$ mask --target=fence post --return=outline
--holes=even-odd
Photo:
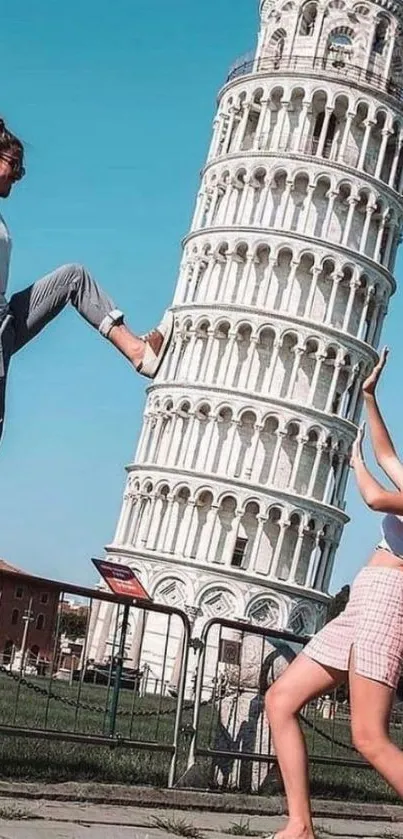
[[[119,647],[116,658],[116,662],[113,693],[110,710],[109,734],[112,738],[115,734],[116,724],[116,720],[121,682],[124,662],[126,638],[127,634],[130,609],[130,604],[126,604],[124,607]]]

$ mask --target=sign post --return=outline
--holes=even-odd
[[[114,562],[93,558],[92,562],[111,590],[115,595],[128,597],[134,600],[148,601],[151,602],[151,598],[133,571],[129,566]]]
[[[92,559],[93,563],[111,590],[116,595],[129,598],[133,601],[151,602],[151,599],[133,571],[129,566],[98,559]],[[115,659],[114,684],[109,715],[109,736],[114,737],[116,729],[116,722],[120,689],[124,664],[126,640],[130,613],[131,603],[125,602],[123,610],[123,614],[118,653]]]

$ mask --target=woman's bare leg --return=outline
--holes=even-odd
[[[399,795],[403,799],[403,752],[389,739],[389,721],[395,693],[393,688],[357,674],[355,670],[354,655],[352,655],[349,674],[350,690],[352,736],[355,747],[362,755],[382,776]]]
[[[314,839],[309,790],[308,761],[305,740],[298,721],[298,713],[310,700],[336,687],[348,679],[345,672],[324,667],[301,653],[267,692],[266,697],[266,709],[287,797],[289,819],[285,829],[276,834],[276,839]]]

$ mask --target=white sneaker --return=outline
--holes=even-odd
[[[172,337],[174,325],[174,317],[172,311],[167,311],[164,316],[160,324],[152,331],[141,337],[145,344],[145,352],[142,360],[136,368],[139,373],[148,378],[152,379],[157,375],[168,349]]]

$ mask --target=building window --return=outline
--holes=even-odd
[[[17,586],[15,590],[15,598],[18,599],[22,599],[24,591],[22,586]]]
[[[18,622],[19,615],[19,611],[18,609],[14,609],[12,613],[11,623],[12,625],[16,625]]]
[[[231,567],[242,567],[244,557],[248,540],[244,538],[239,537],[236,541],[234,550],[231,562]]]
[[[45,605],[46,604],[48,603],[49,599],[49,594],[47,593],[42,593],[41,595],[40,602]]]
[[[315,28],[315,23],[317,15],[317,6],[315,2],[309,2],[304,6],[301,19],[300,26],[300,35],[305,36],[312,36]]]
[[[338,48],[339,47],[352,47],[352,40],[350,36],[344,33],[336,32],[330,36],[329,42],[331,46]]]
[[[388,20],[382,19],[378,24],[376,28],[374,39],[372,47],[372,51],[381,55],[383,54],[386,46],[387,41],[388,29]]]
[[[43,614],[39,614],[38,619],[37,617],[36,628],[38,630],[43,630],[45,625],[45,617]]]

